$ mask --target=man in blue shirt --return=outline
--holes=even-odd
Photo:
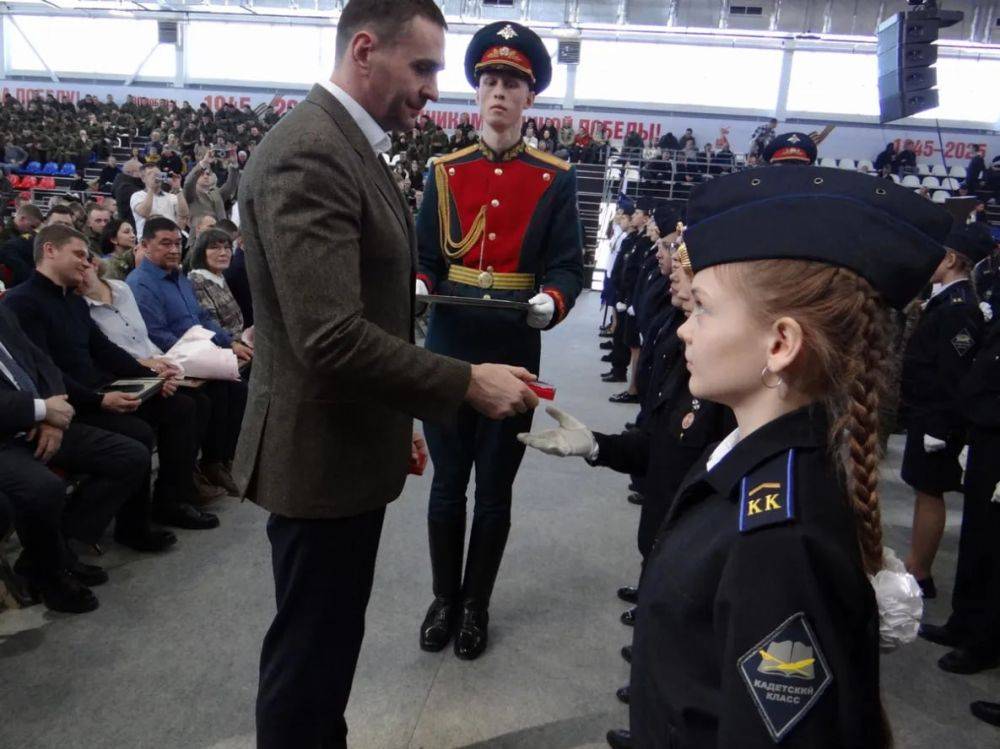
[[[222,347],[231,348],[241,362],[250,362],[253,349],[240,341],[233,340],[198,303],[190,282],[181,270],[181,235],[178,226],[169,218],[152,216],[144,225],[135,270],[125,279],[133,292],[152,341],[164,351],[168,351],[190,328],[199,325],[214,332],[213,342]],[[231,464],[238,438],[247,396],[246,382],[209,381],[205,388],[213,404],[208,433],[202,444],[201,472],[210,483],[225,488],[233,497],[239,493],[231,474]]]

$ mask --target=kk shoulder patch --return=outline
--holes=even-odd
[[[760,528],[787,522],[794,518],[794,491],[793,482],[795,449],[793,448],[770,459],[742,478],[740,488],[739,531],[745,533]]]
[[[747,652],[738,662],[738,668],[769,734],[774,742],[780,742],[818,701],[833,679],[818,642],[802,611],[789,618]]]
[[[971,335],[967,329],[963,328],[960,332],[955,335],[951,340],[953,346],[960,357],[964,356],[973,346],[974,341]]]

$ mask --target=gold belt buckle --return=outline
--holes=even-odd
[[[479,287],[483,289],[490,289],[494,284],[494,275],[491,268],[478,274],[477,280]]]

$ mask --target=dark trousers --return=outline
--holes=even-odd
[[[35,444],[21,438],[10,440],[0,446],[0,489],[7,497],[14,510],[14,522],[29,566],[43,574],[55,572],[62,565],[64,550],[63,535],[89,543],[96,543],[116,514],[119,525],[143,527],[148,522],[146,502],[135,503],[136,490],[148,473],[150,454],[141,444],[124,436],[74,422],[64,433],[61,447],[51,461],[52,466],[70,473],[88,475],[67,504],[66,483],[48,467],[34,457]]]
[[[964,502],[955,584],[952,601],[953,612],[947,626],[962,638],[966,647],[981,655],[992,657],[1000,653],[1000,504],[991,501],[995,486],[1000,480],[1000,469],[996,457],[1000,452],[1000,433],[974,427],[969,434],[969,452],[965,479]]]
[[[429,520],[443,523],[464,522],[467,502],[466,492],[472,468],[476,470],[474,522],[510,525],[512,486],[526,447],[515,438],[518,433],[530,431],[533,411],[502,420],[494,420],[483,416],[465,404],[459,408],[456,424],[446,427],[425,422],[424,433],[434,468],[428,514]]]
[[[344,715],[365,630],[365,612],[369,600],[385,510],[381,508],[355,517],[332,520],[299,520],[271,514],[267,528],[271,545],[277,612],[263,642],[257,708],[257,749],[346,749],[347,726]]]
[[[195,496],[193,478],[199,443],[198,408],[194,399],[180,392],[169,398],[153,397],[132,414],[122,414],[101,410],[89,410],[78,415],[79,420],[96,427],[127,436],[143,444],[150,452],[157,446],[159,466],[153,498],[158,502],[190,502]],[[146,479],[136,492],[149,497],[150,475],[147,471]]]
[[[230,461],[234,457],[247,399],[248,389],[247,383],[243,381],[208,381],[202,390],[211,402],[211,416],[208,423],[207,432],[202,443],[202,458],[206,463]]]
[[[617,323],[612,338],[611,361],[612,370],[617,373],[624,374],[627,370],[630,359],[630,352],[626,337],[627,331],[627,320],[628,316],[626,312],[621,312],[617,314]]]

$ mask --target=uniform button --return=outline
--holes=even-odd
[[[454,168],[449,168],[448,172],[450,176],[454,176],[456,172]]]
[[[543,180],[546,181],[550,181],[551,179],[551,175],[548,173],[543,173]]]
[[[498,176],[502,176],[503,174],[503,170],[500,168],[496,168],[495,171],[495,175]]]
[[[491,202],[491,206],[495,208],[500,206],[500,201],[497,199],[493,199]]]
[[[495,241],[496,239],[496,234],[491,232],[490,234],[489,232],[488,239],[491,241]]]

